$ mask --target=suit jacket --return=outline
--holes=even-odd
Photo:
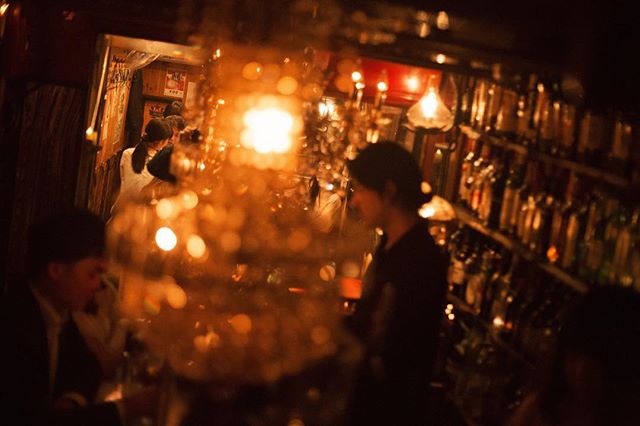
[[[115,403],[91,404],[95,397],[102,377],[98,361],[88,348],[76,325],[71,318],[63,329],[60,336],[57,373],[52,395],[49,392],[49,353],[46,331],[46,326],[37,301],[26,285],[4,299],[0,313],[0,337],[3,347],[1,351],[0,374],[1,381],[0,408],[4,419],[18,419],[15,424],[26,425],[117,425],[121,424]],[[62,395],[69,392],[75,392],[84,396],[91,403],[86,407],[66,412],[54,412],[52,402]]]

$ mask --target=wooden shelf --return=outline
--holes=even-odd
[[[585,293],[589,289],[588,285],[572,276],[560,268],[548,262],[539,259],[539,257],[519,242],[499,232],[489,228],[484,225],[474,216],[465,209],[458,206],[454,206],[457,217],[460,222],[501,244],[506,248],[518,254],[528,261],[535,264],[554,278],[566,285],[581,293]]]
[[[563,158],[558,158],[554,156],[542,153],[530,148],[510,141],[505,138],[493,136],[483,132],[475,130],[468,126],[460,126],[462,132],[471,138],[476,139],[480,139],[493,145],[505,148],[527,156],[531,159],[535,160],[558,167],[563,168],[588,177],[605,182],[611,185],[624,189],[630,189],[630,181],[622,177],[598,168],[593,167],[571,160]]]

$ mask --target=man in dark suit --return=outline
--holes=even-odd
[[[5,297],[0,314],[0,336],[3,346],[0,368],[1,382],[0,406],[4,418],[18,419],[16,424],[42,425],[47,424],[74,425],[120,425],[122,414],[137,415],[149,412],[153,406],[153,396],[149,394],[114,403],[93,404],[102,376],[100,364],[87,345],[71,315],[71,311],[84,309],[101,285],[101,276],[106,270],[104,225],[98,217],[85,210],[74,209],[45,219],[32,227],[29,243],[26,284]]]

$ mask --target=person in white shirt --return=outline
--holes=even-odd
[[[147,168],[148,161],[159,151],[168,144],[172,137],[173,133],[171,124],[165,119],[154,119],[149,120],[145,128],[145,132],[140,142],[133,148],[124,149],[120,161],[120,191],[112,210],[113,213],[117,208],[133,198],[153,179]]]

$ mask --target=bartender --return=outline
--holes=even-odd
[[[397,144],[389,142],[368,145],[349,165],[354,191],[351,202],[369,227],[382,229],[382,235],[371,266],[367,270],[362,298],[353,316],[348,318],[348,326],[365,344],[365,355],[357,377],[348,412],[348,425],[384,424],[426,425],[433,422],[427,411],[429,396],[429,384],[436,357],[438,332],[441,323],[446,291],[446,260],[437,247],[428,231],[427,222],[418,215],[418,209],[432,198],[421,190],[422,172],[409,152]]]

